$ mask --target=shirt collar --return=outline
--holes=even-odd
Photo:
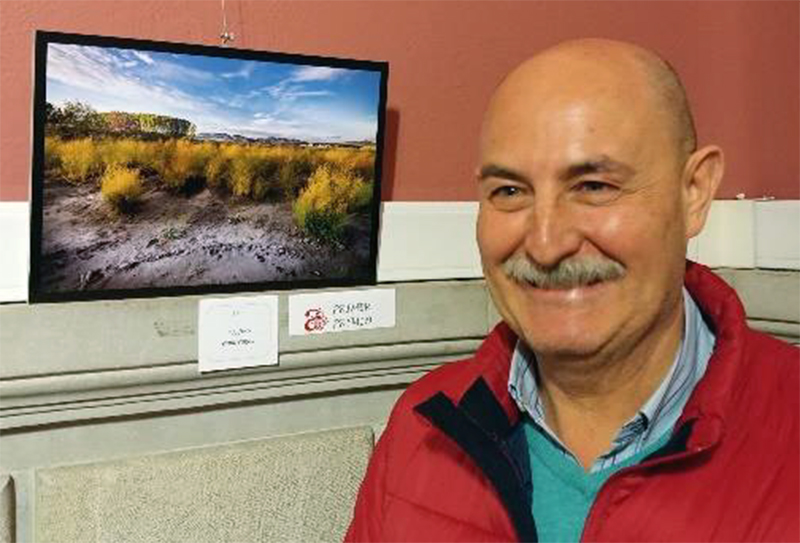
[[[703,376],[714,345],[715,338],[707,326],[698,307],[685,287],[683,291],[684,307],[684,328],[680,347],[668,372],[656,390],[642,406],[636,415],[621,427],[609,450],[598,458],[592,471],[620,462],[657,440],[670,430],[679,417],[694,388]],[[544,406],[538,391],[538,379],[535,354],[522,341],[518,341],[512,357],[508,383],[509,393],[521,410],[529,415],[534,423],[558,446],[571,455],[568,450],[545,422]]]

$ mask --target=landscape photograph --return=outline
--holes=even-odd
[[[83,44],[53,43],[47,44],[43,163],[41,167],[41,238],[38,260],[38,290],[43,294],[229,285],[358,282],[374,277],[377,138],[381,79],[380,71]]]

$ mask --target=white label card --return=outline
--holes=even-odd
[[[204,299],[199,302],[198,319],[198,351],[199,371],[203,372],[266,365],[278,365],[278,296],[258,296],[211,299]]]
[[[304,335],[335,332],[362,330],[395,326],[395,289],[372,289],[362,290],[315,293],[293,295],[289,297],[289,335]]]

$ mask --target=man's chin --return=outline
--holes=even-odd
[[[577,347],[560,347],[543,350],[533,349],[539,358],[543,359],[567,361],[567,360],[579,362],[583,360],[595,359],[600,350],[596,349],[593,349]]]
[[[600,353],[604,344],[598,336],[585,333],[581,334],[566,334],[562,333],[544,334],[539,331],[535,333],[527,333],[523,331],[521,336],[530,349],[540,357],[555,359],[589,359]]]

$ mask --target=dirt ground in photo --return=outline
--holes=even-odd
[[[125,216],[115,213],[94,184],[71,185],[58,182],[45,182],[41,272],[41,291],[49,293],[91,290],[153,288],[349,278],[364,276],[369,265],[370,227],[368,216],[356,216],[348,226],[341,244],[330,244],[309,237],[294,224],[290,202],[258,202],[240,200],[205,189],[191,196],[171,193],[155,185],[147,188],[136,211]]]

